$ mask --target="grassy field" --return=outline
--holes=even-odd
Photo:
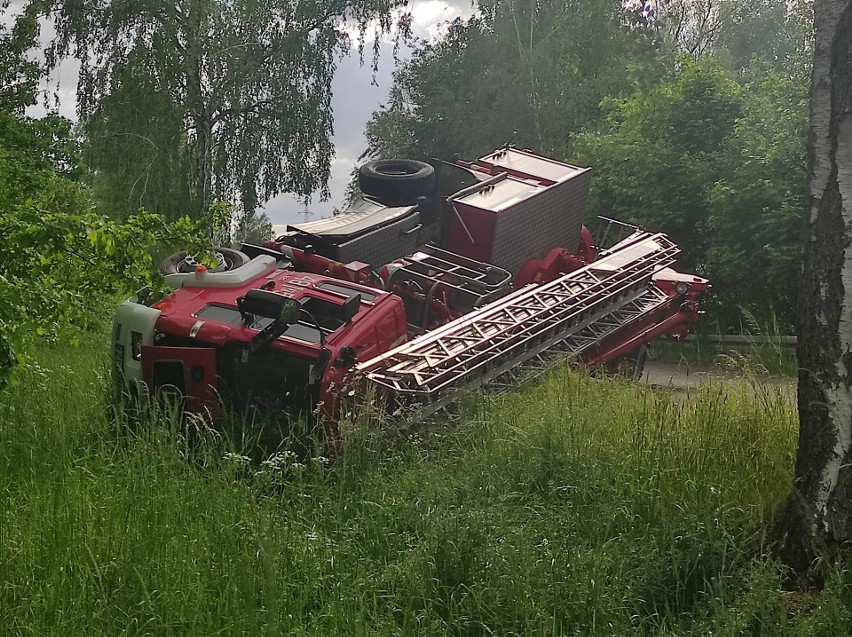
[[[852,572],[837,567],[822,594],[782,592],[783,573],[767,555],[767,531],[774,511],[790,486],[797,421],[790,402],[750,388],[711,387],[676,401],[624,381],[589,378],[562,369],[509,396],[471,398],[455,428],[428,428],[410,436],[384,436],[366,414],[347,428],[346,452],[338,459],[297,457],[284,451],[263,462],[249,461],[245,447],[209,433],[186,438],[170,419],[154,415],[140,424],[112,416],[108,403],[106,336],[96,336],[77,349],[43,350],[39,365],[17,375],[15,385],[0,395],[0,635],[674,635],[848,635],[852,624]]]

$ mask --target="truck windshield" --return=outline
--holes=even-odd
[[[208,305],[196,313],[196,317],[204,319],[237,326],[242,326],[259,331],[272,323],[272,319],[264,317],[255,317],[252,322],[246,324],[237,308],[218,305]],[[288,327],[283,336],[318,345],[321,341],[320,333],[315,325],[305,317],[299,322]],[[323,329],[325,334],[331,331]],[[326,327],[319,323],[322,328]]]

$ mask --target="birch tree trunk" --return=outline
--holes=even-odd
[[[799,370],[798,401],[800,428],[794,483],[780,520],[780,556],[802,579],[819,582],[821,574],[818,567],[852,541],[852,0],[814,0],[815,42],[810,121],[811,199],[808,217],[797,315]]]

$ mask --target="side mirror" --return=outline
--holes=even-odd
[[[245,320],[249,314],[273,319],[279,323],[289,325],[297,322],[301,305],[294,299],[271,291],[259,289],[250,289],[245,296],[237,299],[238,308]]]
[[[137,303],[142,305],[149,306],[151,305],[151,294],[150,290],[148,286],[144,286],[136,292]]]
[[[237,305],[244,321],[249,322],[254,317],[262,317],[272,319],[270,323],[254,336],[250,344],[250,351],[254,352],[265,347],[270,343],[286,332],[290,325],[297,323],[302,306],[294,299],[267,290],[257,289],[250,289],[245,296],[237,299]]]

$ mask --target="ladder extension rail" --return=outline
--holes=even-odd
[[[464,392],[482,385],[495,385],[499,392],[515,386],[517,382],[507,383],[503,380],[508,378],[517,381],[519,369],[523,366],[524,372],[520,374],[520,379],[539,376],[568,356],[576,355],[623,327],[622,323],[615,321],[608,326],[600,325],[590,325],[584,331],[566,336],[561,334],[528,349],[516,358],[485,369],[482,374],[463,384],[455,384],[452,391],[445,391],[438,394],[409,391],[401,391],[370,378],[375,382],[408,399],[405,403],[413,409],[406,413],[405,421],[411,424],[419,422],[454,402]],[[646,295],[616,311],[622,320],[633,322],[671,302],[671,298],[657,289],[649,288]],[[533,374],[527,375],[527,366],[534,365]],[[562,354],[562,357],[551,356],[547,359],[546,354]]]
[[[644,274],[652,274],[660,269],[674,264],[675,258],[680,251],[665,235],[642,233],[640,238],[633,242],[630,237],[618,246],[631,243],[618,251],[610,251],[606,257],[546,284],[538,286],[527,286],[481,309],[448,323],[373,359],[359,366],[359,369],[371,366],[378,361],[395,355],[404,351],[422,350],[432,343],[460,330],[464,326],[488,319],[516,303],[520,306],[528,298],[567,291],[571,295],[586,290],[589,294],[602,291],[592,286],[600,283],[599,271],[611,266],[611,262],[620,262],[624,252],[641,242],[650,242],[657,243],[655,263],[647,264],[648,255],[636,260],[626,274],[641,268]],[[626,276],[624,268],[612,267],[616,275]]]
[[[411,396],[430,401],[445,390],[465,388],[473,378],[477,384],[487,382],[512,367],[519,365],[543,351],[563,344],[560,348],[567,353],[576,355],[625,326],[628,320],[635,320],[657,309],[672,298],[658,290],[649,288],[639,292],[624,305],[614,310],[609,308],[580,322],[573,323],[569,329],[560,329],[561,325],[557,324],[535,334],[538,338],[517,338],[508,344],[503,340],[483,354],[497,353],[491,356],[483,355],[462,360],[451,370],[444,370],[437,380],[428,377],[428,370],[424,373],[409,373],[373,371],[366,374],[369,379],[401,396]]]
[[[669,297],[650,286],[652,274],[673,263],[679,249],[662,234],[636,233],[599,261],[542,286],[526,288],[407,343],[370,361],[358,365],[358,370],[372,381],[398,394],[415,396],[429,401],[448,388],[468,384],[471,378],[494,377],[487,370],[514,365],[557,343],[573,338],[570,348],[575,353],[599,341],[637,315],[635,308],[642,306],[645,313],[665,302]]]
[[[535,333],[537,324],[548,318],[545,328],[554,323],[553,318],[569,318],[580,312],[596,309],[601,305],[612,305],[627,302],[624,296],[633,289],[633,293],[660,267],[665,266],[674,255],[669,247],[656,244],[651,256],[656,256],[651,265],[647,263],[647,254],[602,279],[589,268],[576,272],[544,286],[531,288],[451,323],[361,366],[363,370],[375,371],[379,366],[394,374],[421,371],[416,380],[418,385],[423,385],[422,374],[431,369],[431,375],[436,375],[434,369],[443,364],[451,364],[446,372],[454,372],[452,363],[467,364],[467,357],[472,354],[487,354],[496,348],[488,347],[508,335],[523,336],[525,332]],[[425,366],[417,359],[425,357]],[[624,262],[624,254],[619,254],[619,259]],[[505,343],[498,349],[505,350]]]

